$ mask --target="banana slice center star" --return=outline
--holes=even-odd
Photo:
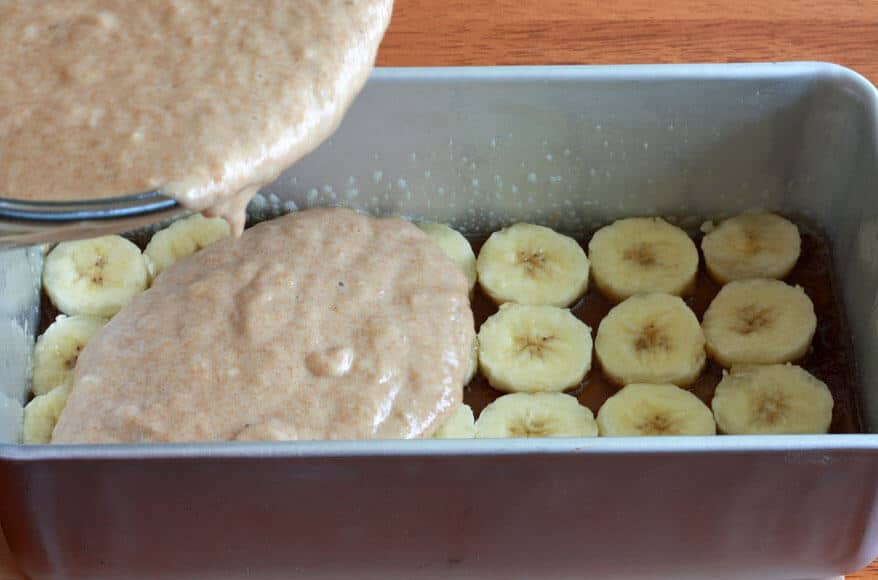
[[[530,276],[535,277],[543,273],[547,270],[547,264],[548,260],[545,254],[542,250],[520,250],[517,255],[517,261],[524,269],[526,274]]]
[[[623,254],[623,259],[627,261],[634,262],[640,266],[645,267],[654,267],[658,265],[658,261],[654,249],[644,242],[636,245],[627,247]]]
[[[107,258],[102,254],[96,256],[92,264],[86,267],[85,271],[80,271],[80,276],[88,278],[94,285],[102,285],[104,282],[104,269],[107,264]]]
[[[530,337],[532,336],[519,337],[516,339],[517,353],[527,354],[531,357],[542,357],[546,351],[552,348],[553,343],[558,337],[551,335],[544,336]]]
[[[787,412],[788,406],[783,397],[777,394],[768,394],[755,400],[755,404],[754,419],[757,424],[764,425],[772,425],[778,422]]]
[[[517,438],[539,438],[548,436],[552,433],[551,420],[545,417],[532,415],[528,415],[519,422],[513,424],[510,428],[510,436]]]
[[[662,350],[666,351],[670,350],[671,344],[669,336],[662,329],[652,322],[644,326],[636,337],[634,345],[638,352]]]
[[[657,414],[647,418],[638,425],[638,430],[647,435],[657,435],[667,433],[671,431],[673,423],[667,416]]]
[[[763,250],[762,243],[762,236],[756,230],[749,228],[745,228],[743,234],[743,251],[748,254],[754,255],[759,253]]]
[[[81,352],[83,347],[81,345],[76,347],[72,355],[68,358],[64,360],[64,367],[69,370],[74,369],[79,356]]]
[[[740,334],[747,335],[760,330],[772,324],[775,318],[772,309],[764,307],[755,304],[751,304],[739,310],[734,330]]]

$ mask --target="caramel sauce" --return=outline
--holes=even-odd
[[[796,363],[827,384],[834,398],[833,417],[829,433],[863,433],[863,425],[857,395],[853,349],[843,310],[832,279],[831,256],[828,240],[822,235],[803,231],[800,257],[794,269],[783,281],[802,287],[813,302],[818,322],[812,345],[804,357]],[[596,358],[593,357],[592,368],[578,387],[569,392],[596,414],[605,400],[617,392],[620,387],[609,380],[602,372]],[[601,320],[615,304],[598,292],[594,284],[590,283],[588,291],[570,310],[590,327],[594,338]],[[700,320],[720,288],[706,273],[702,255],[694,293],[683,298]],[[483,408],[503,393],[492,389],[483,375],[477,374],[464,390],[464,401],[471,406],[477,418]],[[716,386],[722,377],[722,367],[710,360],[699,379],[687,388],[709,406]],[[497,311],[497,305],[477,286],[472,303],[477,330],[482,322]],[[470,241],[477,255],[487,237],[471,237]],[[586,252],[590,236],[577,239]],[[700,236],[695,242],[700,248]]]
[[[811,347],[803,358],[795,362],[827,384],[834,398],[833,417],[829,433],[863,433],[864,429],[858,396],[853,347],[844,312],[833,281],[830,245],[824,235],[810,231],[803,231],[800,257],[794,269],[783,281],[802,286],[813,302],[818,323]],[[596,414],[605,400],[620,390],[602,372],[594,357],[592,368],[578,387],[569,392]],[[588,292],[570,310],[590,327],[594,338],[601,320],[614,305],[590,283]],[[700,320],[720,288],[706,273],[702,255],[694,293],[684,298]],[[471,406],[477,418],[483,408],[503,393],[492,389],[483,375],[477,374],[464,389],[464,402]],[[687,388],[709,405],[722,375],[722,368],[709,359],[699,379]],[[498,308],[477,284],[472,303],[476,329]],[[41,322],[39,332],[43,332],[59,313],[43,293],[41,305]],[[469,239],[477,255],[487,236],[470,236]],[[586,252],[590,235],[577,240]],[[700,252],[700,234],[696,240]]]

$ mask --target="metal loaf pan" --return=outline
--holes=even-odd
[[[17,250],[3,254],[0,369],[4,444],[0,446],[0,521],[19,565],[33,578],[256,578],[809,578],[851,572],[878,554],[878,434],[809,436],[471,441],[399,441],[139,446],[26,447],[15,444],[25,383],[41,252]],[[860,396],[870,434],[878,428],[878,164],[876,89],[851,71],[824,63],[747,65],[432,69],[378,69],[335,137],[265,190],[253,214],[339,203],[382,214],[395,213],[450,222],[469,231],[488,231],[518,219],[537,221],[570,232],[585,231],[622,215],[649,214],[673,217],[686,226],[758,205],[811,219],[827,232],[858,358]]]

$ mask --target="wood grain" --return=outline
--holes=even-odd
[[[775,0],[768,2],[748,0],[710,0],[692,3],[680,0],[492,0],[397,0],[393,20],[379,55],[380,66],[509,65],[518,64],[596,64],[696,62],[736,62],[776,60],[829,60],[855,69],[873,79],[878,79],[878,3],[873,0]]]
[[[878,0],[702,0],[698,2],[670,0],[397,0],[393,21],[377,61],[382,66],[441,66],[464,65],[674,63],[678,62],[734,62],[790,60],[822,60],[844,64],[878,82]],[[878,580],[878,560],[870,568],[847,578]],[[0,577],[4,577],[4,559],[8,563],[0,535]]]
[[[673,0],[396,0],[394,17],[379,54],[378,65],[391,66],[521,65],[526,64],[597,64],[811,60],[829,61],[848,66],[878,83],[878,0],[702,0],[698,2]],[[878,580],[878,559],[868,569],[847,578],[859,580]]]

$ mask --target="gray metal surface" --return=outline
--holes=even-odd
[[[496,578],[806,578],[849,572],[867,563],[878,551],[878,434],[784,437],[651,438],[538,441],[447,441],[51,447],[0,446],[0,522],[22,567],[35,578],[121,577]],[[878,198],[873,192],[878,164],[876,90],[856,74],[832,65],[803,63],[762,65],[378,70],[334,137],[268,188],[260,212],[341,203],[376,213],[395,213],[446,221],[471,231],[485,231],[522,218],[573,232],[589,230],[616,216],[648,213],[672,216],[685,226],[759,205],[808,216],[829,233],[860,363],[861,393],[872,433],[878,423],[878,269]]]
[[[21,432],[23,404],[28,393],[32,367],[31,356],[39,318],[39,297],[43,255],[41,247],[4,248],[0,247],[0,442],[18,441]]]

